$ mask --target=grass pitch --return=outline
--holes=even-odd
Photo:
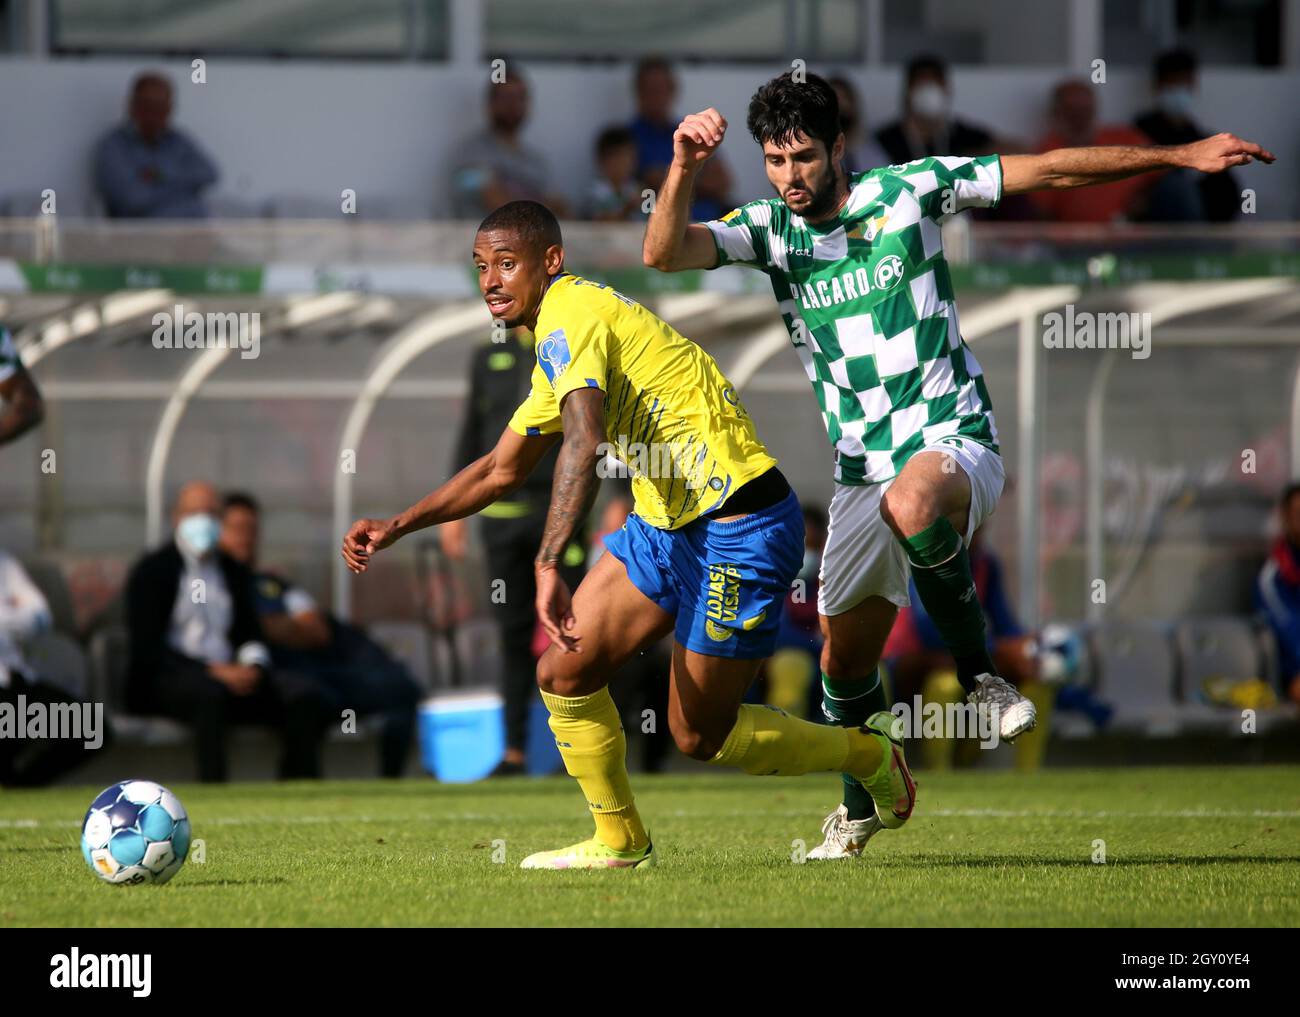
[[[0,792],[0,926],[55,926],[778,925],[847,926],[953,925],[1216,926],[1300,925],[1300,767],[1268,767],[1064,770],[1029,776],[1003,772],[922,774],[918,811],[903,830],[878,835],[858,862],[797,864],[801,848],[818,844],[820,819],[838,799],[838,779],[826,776],[789,779],[712,776],[633,777],[639,804],[658,848],[660,865],[650,871],[524,872],[517,865],[528,852],[568,844],[591,831],[576,787],[567,777],[446,787],[429,781],[172,786],[186,806],[202,849],[166,887],[103,885],[87,868],[78,850],[79,822],[98,787]]]

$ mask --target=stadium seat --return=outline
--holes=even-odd
[[[1232,616],[1211,616],[1183,619],[1174,629],[1174,640],[1178,655],[1178,687],[1181,703],[1179,713],[1185,729],[1216,733],[1229,733],[1240,730],[1240,712],[1207,702],[1202,694],[1203,683],[1210,679],[1223,678],[1238,681],[1261,677],[1261,658],[1258,640],[1249,620]]]
[[[501,632],[495,621],[486,618],[472,618],[457,626],[454,639],[455,651],[461,664],[460,677],[463,686],[501,688],[502,675]]]
[[[132,716],[125,712],[125,693],[128,652],[128,636],[124,626],[107,624],[92,635],[89,645],[92,700],[103,702],[113,723],[115,735],[121,743],[148,746],[174,745],[184,743],[190,735],[181,724],[165,718]]]
[[[1259,647],[1254,630],[1248,620],[1233,616],[1213,616],[1186,619],[1176,624],[1174,639],[1179,655],[1179,687],[1185,702],[1199,698],[1202,682],[1209,678],[1222,677],[1239,680],[1262,677]]]
[[[1181,728],[1179,705],[1175,697],[1175,652],[1165,624],[1154,622],[1104,621],[1089,632],[1092,654],[1097,666],[1097,693],[1116,709],[1110,728],[1157,736],[1170,736],[1178,733]]]
[[[58,631],[72,636],[76,636],[76,622],[72,594],[61,568],[57,563],[44,559],[30,559],[22,561],[23,566],[34,583],[46,598],[51,612],[54,628]]]
[[[128,637],[125,627],[120,625],[106,625],[94,632],[89,641],[90,673],[90,688],[91,698],[104,703],[110,715],[115,716],[125,711],[125,686],[128,655]]]
[[[80,645],[67,634],[57,631],[46,631],[38,634],[24,645],[24,656],[40,679],[56,686],[78,699],[88,698],[91,692],[88,660]]]
[[[430,691],[433,687],[433,678],[428,631],[422,624],[408,621],[384,621],[370,624],[367,628],[368,634],[390,654],[404,665],[420,686],[422,691]]]

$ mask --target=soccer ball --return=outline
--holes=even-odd
[[[1070,627],[1059,623],[1050,623],[1044,626],[1038,637],[1036,649],[1039,660],[1039,676],[1043,681],[1053,684],[1065,684],[1074,682],[1080,675],[1083,651],[1081,639]]]
[[[184,808],[176,796],[155,782],[144,780],[128,780],[113,785],[101,792],[90,805],[83,822],[81,841],[82,854],[91,870],[104,881],[117,884],[167,883],[183,865],[191,843],[190,823]]]

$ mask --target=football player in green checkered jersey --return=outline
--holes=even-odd
[[[714,222],[687,221],[693,180],[724,138],[727,121],[713,108],[685,117],[674,134],[674,158],[646,228],[644,262],[665,272],[745,264],[768,274],[784,322],[819,404],[834,453],[836,483],[821,569],[818,610],[825,640],[821,660],[824,712],[833,723],[859,727],[871,713],[889,708],[876,668],[898,608],[908,604],[908,573],[955,660],[969,702],[995,710],[1001,738],[1009,741],[1036,725],[1034,705],[994,671],[966,549],[971,535],[994,510],[1005,479],[991,403],[979,364],[962,338],[940,229],[945,220],[966,208],[995,206],[1004,195],[1102,183],[1145,172],[1184,168],[1210,173],[1274,156],[1259,146],[1226,133],[1184,146],[1116,146],[1062,149],[1035,155],[926,158],[847,175],[836,94],[821,77],[788,72],[764,84],[751,99],[746,126],[761,150],[775,198],[749,202]],[[870,796],[846,774],[843,802],[824,822],[825,841],[808,858],[856,857],[880,826]]]

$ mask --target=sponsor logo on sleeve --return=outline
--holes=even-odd
[[[563,329],[557,329],[546,336],[538,345],[538,362],[551,385],[554,386],[569,364],[571,359],[570,349]]]

